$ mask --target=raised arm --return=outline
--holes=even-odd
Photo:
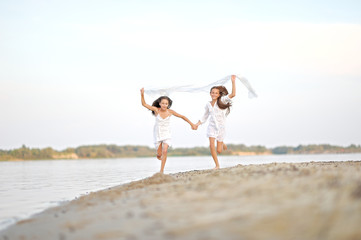
[[[158,112],[158,109],[156,107],[149,105],[145,102],[144,95],[144,88],[143,88],[140,90],[141,94],[141,100],[142,106],[143,106],[152,111],[157,112]]]
[[[232,86],[232,90],[231,94],[228,95],[229,98],[231,98],[235,97],[236,93],[236,86],[235,84],[236,76],[234,75],[231,76]]]
[[[193,130],[196,130],[197,128],[197,126],[191,122],[188,118],[180,114],[179,114],[176,112],[170,109],[168,111],[173,115],[182,119],[190,124]]]

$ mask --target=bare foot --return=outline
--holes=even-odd
[[[218,166],[217,166],[213,168],[213,170],[217,170],[221,168]]]
[[[226,144],[223,143],[223,150],[226,151],[228,149]]]
[[[162,160],[161,157],[162,159],[162,155],[158,155],[157,153],[157,158],[158,160]]]

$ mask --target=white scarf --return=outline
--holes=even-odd
[[[226,84],[227,82],[231,80],[231,75],[229,75],[215,82],[213,82],[207,85],[198,87],[191,85],[178,86],[167,88],[157,88],[145,89],[145,93],[148,95],[153,96],[168,96],[173,93],[176,92],[191,92],[189,93],[198,92],[206,92],[210,90],[213,86],[218,86]],[[236,78],[239,79],[248,90],[248,97],[251,98],[257,97],[257,95],[246,78],[242,76],[237,76],[236,74]]]

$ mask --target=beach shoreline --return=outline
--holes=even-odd
[[[0,231],[0,239],[361,239],[361,231],[359,227],[361,220],[361,161],[342,162],[276,163],[256,165],[243,165],[217,170],[197,170],[172,174],[155,174],[151,177],[85,195],[56,207],[51,208]]]

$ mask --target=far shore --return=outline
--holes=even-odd
[[[95,159],[93,158],[89,158],[79,157],[77,154],[73,153],[68,155],[64,154],[58,155],[53,155],[52,158],[48,159],[43,159],[46,160],[59,160],[78,159]],[[224,155],[227,156],[244,156],[269,155],[276,155],[269,152],[265,153],[249,152],[233,152],[233,153],[229,155]],[[38,160],[36,159],[6,159],[4,160],[0,160],[1,161],[21,161],[34,160]],[[130,157],[120,157],[123,158],[137,158],[133,156],[128,156]],[[175,156],[170,154],[169,156],[172,157],[178,157],[180,156]],[[206,155],[200,155],[203,156],[208,156]],[[191,156],[185,156],[188,157],[193,157]],[[149,157],[153,157],[151,156],[146,156]]]
[[[255,165],[238,165],[234,167],[215,170],[198,170],[167,175],[158,173],[148,178],[89,194],[21,221],[0,232],[0,239],[38,240],[43,239],[102,239],[116,240],[123,239],[244,239],[293,239],[298,240],[311,239],[328,239],[332,240],[345,239],[361,239],[361,161],[339,162],[278,163]]]
[[[9,162],[24,161],[45,160],[74,160],[78,159],[80,160],[101,159],[109,159],[130,158],[141,158],[139,157],[132,156],[122,157],[111,157],[91,158],[79,157],[75,154],[70,154],[72,155],[55,155],[51,157],[53,158],[37,159],[0,159],[0,162],[4,162],[8,161]],[[315,154],[319,155],[326,154],[358,154],[358,152],[354,153],[339,153],[341,152],[335,153],[326,152],[324,153],[298,153],[290,154],[292,153],[286,154],[274,154],[270,152],[259,153],[257,152],[232,152],[232,154],[223,154],[223,156],[268,156],[273,155],[273,156],[294,155],[311,155]],[[168,156],[171,157],[192,157],[211,156],[209,155],[188,155],[182,156],[169,154]],[[156,156],[145,156],[143,157],[147,157],[151,158]]]
[[[24,145],[21,148],[9,150],[0,150],[0,161],[7,160],[16,160],[20,159],[25,160],[37,160],[42,159],[46,160],[51,159],[73,159],[124,158],[153,157],[155,153],[154,149],[148,146],[136,145],[130,145],[118,146],[114,144],[102,144],[98,145],[93,145],[81,146],[74,148],[67,148],[64,150],[56,150],[50,147],[41,149],[37,148],[30,148]],[[233,155],[244,156],[269,155],[298,154],[336,154],[361,153],[361,145],[350,144],[349,146],[338,146],[327,144],[320,144],[298,145],[297,147],[287,146],[282,146],[270,148],[259,145],[247,146],[243,144],[234,144],[228,143],[227,146],[229,148],[221,153],[225,156]],[[210,156],[210,151],[208,146],[196,146],[189,148],[171,148],[167,156]]]

